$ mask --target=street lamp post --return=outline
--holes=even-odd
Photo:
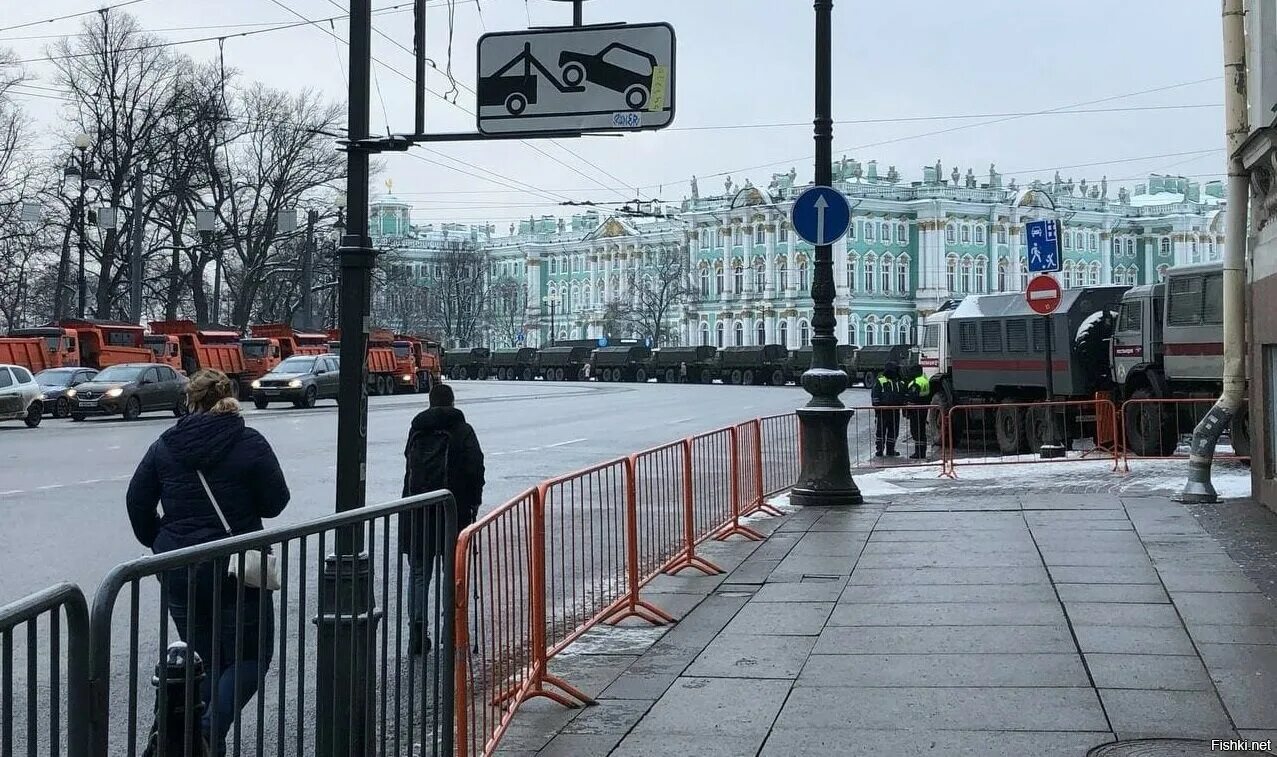
[[[833,301],[835,290],[831,244],[815,246],[814,258],[812,340],[813,351],[811,368],[802,375],[801,383],[812,399],[797,412],[799,418],[802,468],[790,498],[792,503],[802,505],[855,505],[864,501],[851,475],[847,430],[852,411],[844,406],[838,396],[848,387],[848,376],[837,365]],[[815,0],[815,117],[814,121],[815,165],[814,177],[816,186],[830,186],[832,182],[832,0]]]
[[[196,229],[204,245],[211,250],[214,243],[214,236],[216,220],[216,213],[213,209],[205,208],[195,210]],[[213,301],[209,310],[210,319],[214,324],[218,323],[218,301],[220,297],[220,285],[221,279],[220,262],[220,252],[215,258],[214,288]],[[203,282],[201,281],[201,290]]]

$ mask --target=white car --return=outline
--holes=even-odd
[[[40,423],[43,415],[42,390],[30,372],[23,366],[0,364],[0,421],[11,420],[23,420],[28,428],[36,428]]]

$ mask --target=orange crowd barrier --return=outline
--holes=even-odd
[[[456,554],[456,691],[457,751],[460,756],[489,754],[495,749],[520,704],[541,696],[568,707],[592,703],[592,698],[549,670],[551,660],[594,626],[636,618],[658,626],[674,618],[639,594],[657,576],[693,568],[712,575],[723,571],[696,551],[707,539],[763,539],[762,534],[741,521],[748,515],[779,512],[765,503],[766,494],[790,487],[798,476],[797,425],[794,416],[775,416],[716,430],[548,480],[480,518],[459,536]]]
[[[1197,425],[1215,404],[1216,398],[1192,398],[1170,399],[1149,398],[1129,400],[1122,404],[1116,426],[1125,467],[1129,471],[1129,458],[1162,459],[1187,458],[1192,435]],[[1249,433],[1235,436],[1231,427],[1228,431],[1229,446],[1216,448],[1214,459],[1249,460]]]
[[[977,405],[958,405],[948,409],[944,432],[944,463],[947,474],[955,478],[958,465],[984,465],[1074,461],[1091,459],[1111,462],[1113,471],[1118,470],[1121,457],[1120,445],[1105,442],[1104,431],[1116,425],[1117,412],[1113,403],[1105,399],[1041,402],[1011,402]],[[1045,459],[1039,455],[1040,447],[1052,441],[1063,447],[1065,453],[1059,458]]]

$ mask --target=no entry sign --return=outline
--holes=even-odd
[[[1026,301],[1029,307],[1035,312],[1042,315],[1048,315],[1054,312],[1061,301],[1062,291],[1058,282],[1052,277],[1048,275],[1039,275],[1030,281],[1025,294]]]

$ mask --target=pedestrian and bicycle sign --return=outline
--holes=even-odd
[[[795,200],[791,212],[791,223],[798,236],[814,246],[831,245],[847,233],[851,220],[851,208],[845,196],[840,192],[828,186],[817,186],[806,190]]]
[[[571,27],[486,34],[478,42],[477,128],[483,134],[524,134],[646,130],[666,127],[673,121],[675,37],[673,27],[666,23]]]
[[[1033,311],[1041,315],[1049,315],[1055,311],[1059,305],[1062,297],[1062,290],[1055,278],[1049,275],[1040,275],[1035,277],[1030,281],[1025,294],[1026,302]]]
[[[1060,237],[1059,220],[1036,220],[1026,223],[1026,239],[1028,250],[1028,269],[1030,273],[1057,272],[1061,270]]]

